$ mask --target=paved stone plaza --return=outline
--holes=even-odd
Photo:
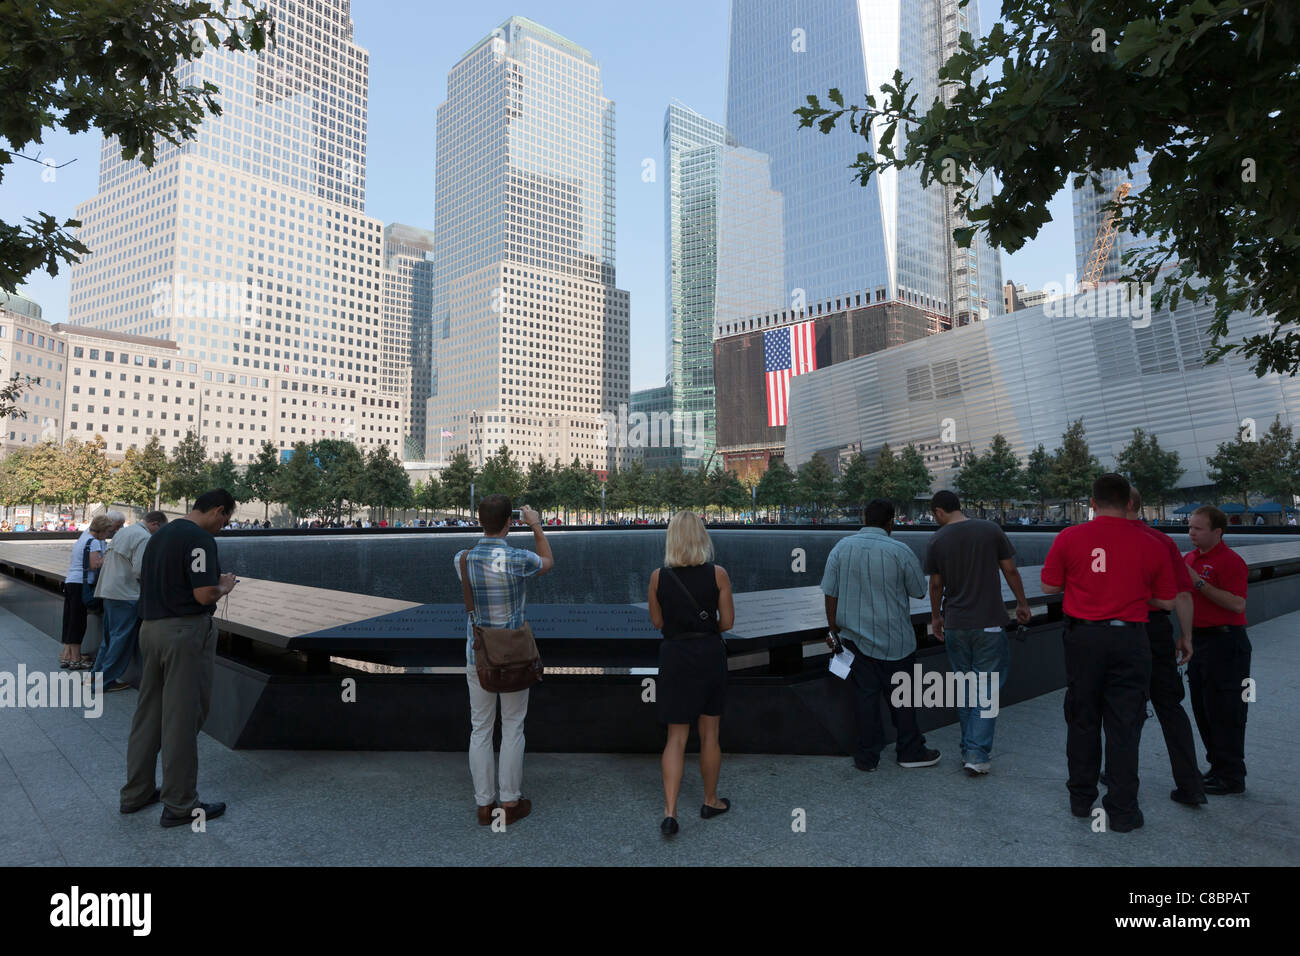
[[[467,760],[463,753],[234,751],[200,735],[200,796],[229,802],[230,810],[203,833],[159,828],[157,807],[128,817],[117,812],[135,690],[105,696],[103,716],[87,720],[79,710],[0,708],[0,865],[736,865],[839,864],[1170,865],[1300,865],[1300,808],[1294,792],[1297,751],[1293,723],[1300,706],[1300,665],[1294,647],[1300,612],[1251,628],[1259,702],[1252,705],[1247,736],[1248,791],[1194,811],[1169,801],[1170,774],[1162,737],[1153,718],[1145,728],[1141,769],[1145,828],[1130,834],[1096,833],[1068,813],[1061,690],[1009,708],[1000,715],[993,774],[972,780],[959,769],[955,724],[928,735],[945,756],[936,768],[905,771],[885,759],[875,775],[857,772],[848,757],[726,756],[720,793],[733,801],[729,815],[705,822],[693,808],[703,800],[697,770],[688,764],[678,835],[668,842],[657,832],[663,806],[658,760],[652,756],[529,754],[524,791],[534,801],[534,815],[501,834],[476,826]],[[0,671],[57,668],[57,643],[25,622],[0,608]],[[792,832],[795,810],[806,811],[807,832]]]

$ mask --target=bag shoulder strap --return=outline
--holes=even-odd
[[[463,598],[466,610],[470,615],[474,614],[475,607],[472,589],[468,575],[467,561],[468,549],[462,553],[459,562],[461,570],[461,579]]]
[[[83,571],[90,571],[89,560],[89,556],[92,543],[95,539],[92,535],[87,541],[83,549],[82,564]]]
[[[665,566],[664,569],[670,577],[686,595],[691,604],[695,610],[698,618],[703,622],[715,623],[709,614],[701,608],[697,600],[681,580],[674,572],[672,568]]]

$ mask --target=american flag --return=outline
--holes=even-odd
[[[769,426],[786,426],[789,395],[790,377],[817,369],[814,330],[814,319],[795,325],[764,332],[766,397]]]
[[[449,430],[443,429],[441,433],[441,437],[446,438],[453,437],[453,433]]]

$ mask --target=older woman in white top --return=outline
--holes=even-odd
[[[82,655],[81,648],[87,624],[87,609],[82,599],[82,588],[88,570],[92,580],[103,564],[105,541],[125,524],[125,515],[116,511],[96,516],[74,544],[64,585],[64,608],[62,624],[62,646],[60,656],[60,667],[64,669],[85,670],[93,666],[93,657]]]

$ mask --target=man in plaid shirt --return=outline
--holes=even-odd
[[[498,797],[493,745],[498,699],[500,704],[502,735],[500,756],[499,795],[507,825],[529,815],[532,801],[521,797],[523,755],[525,750],[524,727],[529,689],[505,694],[485,691],[478,681],[473,645],[473,626],[516,629],[523,626],[527,577],[549,572],[555,564],[537,512],[525,505],[521,506],[521,518],[533,531],[537,553],[507,545],[513,502],[502,494],[486,495],[478,505],[478,515],[485,536],[470,549],[457,552],[453,562],[459,579],[461,555],[466,555],[466,566],[474,600],[474,621],[467,616],[466,669],[472,725],[468,756],[476,793],[477,812],[479,825],[490,825]]]

